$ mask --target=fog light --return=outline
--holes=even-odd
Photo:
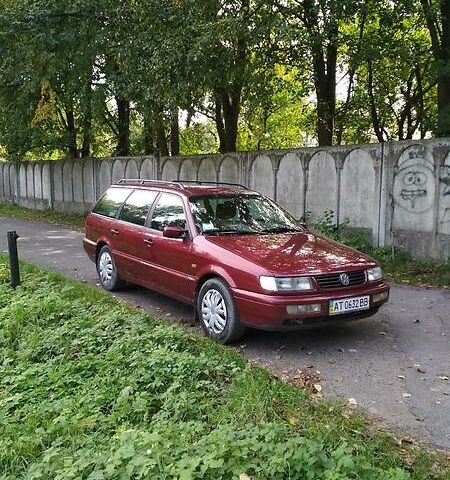
[[[388,293],[387,291],[372,295],[372,299],[373,303],[378,303],[387,299],[388,297]]]
[[[321,310],[321,304],[305,304],[301,305],[291,305],[287,306],[287,312],[289,315],[308,314],[315,313],[319,313]]]

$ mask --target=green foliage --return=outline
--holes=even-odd
[[[338,225],[335,220],[335,215],[334,211],[330,210],[325,210],[323,214],[311,224],[310,220],[311,216],[310,212],[306,213],[304,221],[313,229],[326,236],[334,240],[340,241],[343,238],[345,230],[346,230],[349,224],[349,220],[347,219],[340,223]]]
[[[326,210],[316,221],[310,224],[310,228],[334,240],[339,241],[347,245],[371,256],[381,265],[386,276],[391,280],[401,283],[419,285],[429,285],[449,288],[450,282],[450,259],[446,262],[438,262],[431,260],[414,260],[409,253],[399,247],[387,246],[373,247],[369,230],[350,228],[348,218],[338,225],[335,221],[335,213],[331,210]],[[310,218],[310,214],[306,214],[306,221]]]
[[[196,123],[182,130],[180,138],[180,150],[182,155],[193,155],[207,153],[215,153],[218,149],[218,143],[215,125],[211,122],[205,123]]]
[[[268,372],[248,365],[241,356],[179,326],[158,321],[89,286],[65,280],[58,276],[22,264],[23,285],[14,291],[0,282],[0,417],[0,478],[58,479],[75,478],[85,479],[164,478],[195,479],[238,478],[243,472],[254,478],[363,479],[443,479],[446,473],[442,462],[419,448],[405,447],[409,465],[406,469],[395,441],[385,434],[365,434],[365,419],[357,414],[349,415],[336,403],[310,401],[307,393],[272,377]]]
[[[0,284],[5,283],[7,283],[9,280],[9,267],[6,261],[2,260],[0,260]]]
[[[235,2],[152,0],[94,1],[0,0],[0,155],[12,159],[35,158],[44,159],[83,155],[106,156],[117,152],[119,139],[124,137],[131,154],[164,152],[176,133],[172,129],[172,113],[178,110],[203,113],[208,120],[204,126],[188,126],[181,137],[182,151],[188,153],[204,153],[235,146],[232,140],[238,135],[237,148],[245,150],[297,147],[316,143],[318,93],[331,92],[326,99],[335,127],[334,142],[344,143],[429,136],[436,125],[438,114],[437,82],[448,69],[447,63],[432,61],[432,36],[423,8],[426,3],[438,32],[443,31],[438,2],[390,2],[386,0],[354,1],[327,0],[258,2],[246,0]],[[129,106],[132,112],[119,114],[118,100]],[[231,142],[224,146],[224,137]]]

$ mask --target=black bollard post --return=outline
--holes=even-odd
[[[21,283],[17,245],[17,240],[19,237],[15,231],[9,231],[7,234],[10,266],[11,278],[11,287],[16,288]]]

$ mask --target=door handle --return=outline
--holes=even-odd
[[[116,229],[112,229],[110,230],[113,235],[118,235],[119,233],[120,232]]]
[[[153,244],[153,240],[151,239],[144,239],[144,243],[149,246],[152,246]]]

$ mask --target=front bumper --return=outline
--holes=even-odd
[[[296,295],[270,295],[237,289],[233,289],[233,294],[242,323],[257,328],[269,330],[294,330],[304,328],[310,328],[320,324],[331,323],[366,318],[377,312],[380,306],[388,300],[389,294],[389,286],[382,281],[372,284],[365,284],[358,287],[345,290],[325,291]],[[350,298],[364,295],[370,295],[370,302],[369,309],[330,316],[328,313],[329,301]],[[291,315],[287,313],[287,305],[301,305],[304,304],[321,304],[320,312],[312,314],[301,314]],[[373,296],[387,291],[387,299],[377,302],[373,302]]]

